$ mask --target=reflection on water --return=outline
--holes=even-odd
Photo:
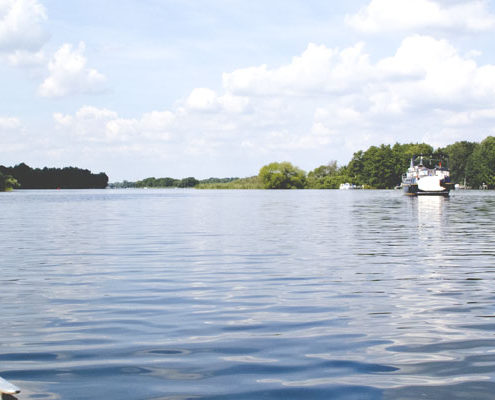
[[[442,229],[442,220],[444,213],[444,209],[446,206],[446,202],[450,201],[450,197],[436,196],[418,196],[415,198],[411,198],[411,201],[417,202],[418,229],[420,236],[424,233],[431,234]]]
[[[451,198],[435,197],[410,198],[393,191],[262,191],[125,190],[119,191],[29,191],[0,194],[0,251],[2,258],[2,302],[0,356],[0,374],[22,388],[20,399],[105,399],[267,398],[376,399],[492,399],[495,392],[495,292],[493,282],[495,247],[495,195],[489,192],[456,192]]]
[[[446,239],[444,230],[444,226],[448,225],[448,219],[445,218],[445,208],[448,207],[449,197],[437,196],[420,196],[410,199],[417,203],[412,206],[417,208],[418,246],[421,246],[421,253],[425,255],[425,261],[434,267],[443,261],[445,255],[443,252],[443,243]]]

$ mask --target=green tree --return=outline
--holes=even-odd
[[[364,173],[364,162],[363,164],[364,153],[361,149],[353,154],[353,157],[347,166],[347,171],[348,175],[352,178],[353,183],[357,183],[363,185],[365,180],[363,175]]]
[[[474,188],[477,188],[484,184],[488,185],[491,189],[495,188],[495,137],[489,136],[482,141],[479,145],[475,147],[467,162],[466,169],[466,174],[469,180],[469,184]]]
[[[401,144],[397,143],[392,147],[389,145],[371,146],[365,151],[357,151],[353,156],[347,167],[346,173],[350,182],[379,189],[392,188],[400,183],[402,174],[407,170],[412,156],[423,154],[432,154],[433,148],[429,145],[422,143],[417,143]]]
[[[4,191],[8,191],[19,187],[19,185],[16,179],[9,175],[5,175],[0,172],[0,192]]]
[[[6,178],[0,171],[0,192],[2,192],[6,190]]]
[[[365,171],[369,185],[375,188],[382,189],[391,188],[398,184],[398,181],[396,177],[396,161],[390,145],[382,145],[379,147],[371,146],[365,153],[364,159]]]
[[[390,145],[382,145],[380,147],[374,146],[369,147],[364,153],[361,152],[355,153],[355,158],[350,162],[349,168],[355,175],[360,184],[366,185],[378,189],[391,188],[398,184],[396,169],[396,161]]]
[[[450,172],[452,181],[456,183],[464,183],[471,184],[470,180],[467,174],[467,167],[468,161],[476,148],[480,145],[475,142],[459,141],[438,150],[438,153],[442,153],[448,157],[448,165]]]
[[[273,162],[261,168],[258,175],[265,189],[300,189],[305,187],[306,183],[306,173],[302,170],[294,166],[289,162]]]
[[[336,161],[332,161],[327,164],[319,166],[312,171],[308,173],[307,180],[307,187],[313,189],[335,189],[339,187],[341,183],[350,182],[354,183],[352,178],[348,174],[348,167],[338,167],[337,163]]]
[[[177,187],[182,188],[190,188],[195,186],[200,183],[199,182],[199,181],[193,177],[189,177],[181,179],[177,186]]]

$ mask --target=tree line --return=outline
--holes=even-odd
[[[112,188],[168,188],[233,189],[335,189],[347,182],[367,188],[382,189],[390,189],[400,184],[402,174],[407,171],[412,155],[430,155],[434,158],[447,159],[452,181],[473,188],[484,186],[495,190],[495,137],[489,136],[480,142],[460,141],[442,148],[434,149],[431,145],[424,143],[417,143],[371,146],[366,150],[356,151],[347,165],[340,166],[334,160],[307,173],[289,162],[273,162],[262,167],[258,175],[246,178],[211,178],[199,180],[193,177],[178,179],[169,177],[161,178],[150,177],[135,182],[125,181],[108,184],[108,177],[105,173],[93,174],[87,170],[71,167],[61,169],[53,168],[33,169],[23,163],[9,168],[0,166],[0,191],[19,187],[23,189],[88,188],[104,188],[108,186]]]
[[[196,187],[199,185],[209,185],[227,183],[240,179],[235,177],[229,178],[211,178],[199,180],[193,177],[190,177],[179,179],[168,177],[161,178],[150,177],[140,180],[134,182],[125,180],[121,182],[109,183],[109,188],[189,188]]]
[[[230,181],[225,183],[201,184],[195,187],[205,189],[335,189],[345,182],[372,189],[390,189],[400,184],[402,176],[408,169],[411,158],[418,155],[426,155],[445,161],[450,170],[452,181],[472,188],[478,188],[484,185],[491,189],[495,189],[495,137],[489,136],[481,142],[460,141],[442,148],[434,149],[431,145],[424,143],[415,143],[373,146],[364,151],[356,151],[347,165],[339,166],[336,161],[332,161],[325,165],[321,165],[308,173],[288,162],[273,162],[262,167],[257,176]]]
[[[452,181],[473,188],[486,186],[490,189],[495,189],[495,137],[489,136],[479,143],[466,141],[460,141],[442,148],[434,149],[431,145],[424,143],[416,143],[373,146],[364,151],[355,152],[351,160],[347,165],[339,167],[335,161],[318,167],[308,173],[294,166],[290,162],[272,163],[261,168],[258,176],[260,186],[267,189],[282,189],[299,188],[322,189],[334,189],[347,182],[367,188],[382,189],[390,189],[400,184],[402,175],[407,170],[412,156],[419,155],[428,155],[434,158],[445,160],[450,171]]]
[[[32,168],[24,163],[11,167],[0,166],[0,191],[5,186],[3,190],[15,188],[26,189],[72,189],[105,188],[108,184],[108,177],[105,173],[93,174],[89,170],[72,167],[60,168]]]

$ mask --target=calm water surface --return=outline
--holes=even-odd
[[[397,191],[277,191],[103,190],[99,191],[21,191],[0,194],[0,333],[0,375],[21,387],[20,399],[469,399],[495,399],[495,192],[456,192],[449,198],[433,197],[407,198]]]

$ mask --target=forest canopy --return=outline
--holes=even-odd
[[[46,168],[41,169],[37,168],[33,169],[24,163],[11,167],[0,166],[0,173],[4,176],[9,176],[18,182],[18,188],[23,189],[72,189],[105,188],[108,184],[108,177],[105,173],[93,174],[89,170],[72,167],[60,168]],[[0,185],[2,180],[0,177]]]

